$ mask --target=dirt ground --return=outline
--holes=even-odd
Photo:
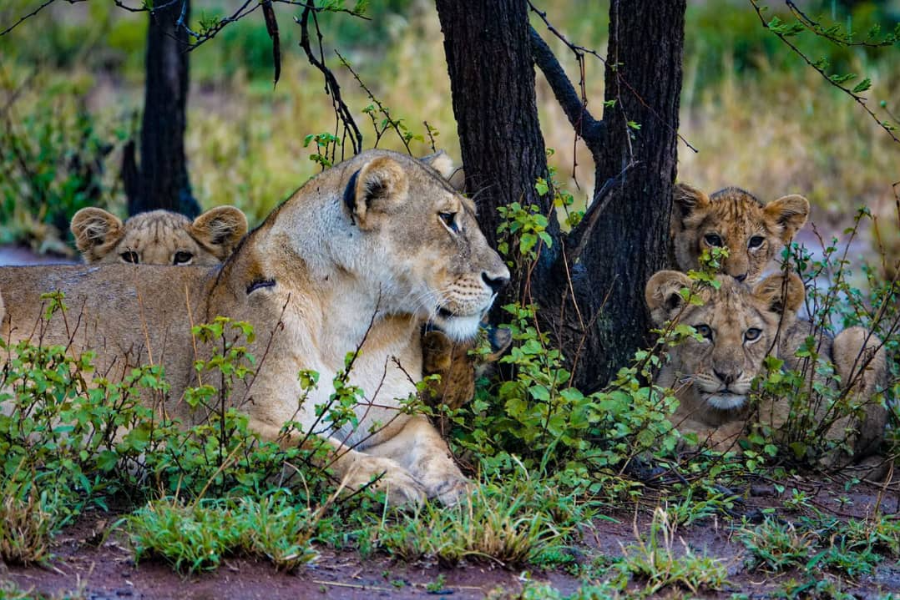
[[[103,531],[115,518],[101,512],[88,513],[57,538],[51,565],[0,568],[0,579],[12,579],[20,588],[51,596],[80,590],[85,599],[124,599],[175,598],[182,600],[233,600],[257,598],[272,600],[313,597],[370,600],[374,597],[409,598],[442,595],[460,599],[481,598],[495,590],[516,594],[528,580],[550,583],[564,595],[574,592],[582,582],[564,572],[512,569],[493,563],[470,563],[447,569],[434,563],[401,563],[384,556],[362,558],[355,552],[335,552],[323,547],[317,564],[288,573],[279,572],[268,562],[236,558],[226,560],[217,572],[181,577],[163,562],[145,561],[136,566],[124,535],[116,531],[98,546]],[[759,521],[765,508],[776,508],[780,518],[791,522],[803,514],[786,511],[771,485],[761,484],[745,490],[745,503],[738,505],[734,518],[714,517],[678,530],[676,547],[688,546],[696,553],[705,553],[725,562],[730,586],[719,592],[702,593],[700,597],[729,598],[736,592],[754,598],[777,597],[783,582],[837,577],[829,573],[796,570],[775,574],[749,571],[743,546],[733,535],[743,516],[751,523]],[[881,493],[878,488],[862,485],[847,493],[841,484],[798,479],[784,482],[788,492],[793,488],[807,492],[811,505],[823,515],[861,519],[873,514],[880,495],[880,512],[885,515],[900,513],[900,491]],[[621,557],[624,547],[636,541],[635,532],[646,533],[651,517],[650,507],[642,506],[639,510],[615,512],[584,527],[581,541],[570,549],[579,563],[588,564],[598,556]],[[859,598],[883,597],[887,593],[900,593],[900,563],[886,558],[872,576],[843,581],[843,589]],[[443,576],[444,586],[437,592],[426,588]],[[679,597],[683,590],[666,590],[659,597]],[[630,592],[638,593],[642,582],[633,582]],[[850,502],[838,503],[839,496],[849,497]]]

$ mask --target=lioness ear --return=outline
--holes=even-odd
[[[98,261],[108,254],[122,238],[124,234],[123,222],[114,215],[100,208],[89,207],[80,210],[73,216],[70,226],[78,249],[82,254],[87,263],[92,263]]]
[[[379,157],[369,162],[351,177],[344,194],[344,199],[352,218],[358,225],[360,229],[367,230],[376,227],[378,213],[389,213],[392,207],[403,201],[408,190],[408,180],[401,166],[389,157]]]
[[[663,270],[653,275],[648,282],[645,289],[645,300],[651,312],[651,316],[655,323],[660,325],[674,317],[683,305],[684,299],[680,292],[682,288],[691,288],[692,282],[686,274],[676,271]]]
[[[764,209],[766,216],[779,232],[783,242],[787,244],[802,227],[806,223],[810,209],[808,200],[802,196],[796,195],[788,195],[767,204]]]
[[[433,154],[423,157],[419,160],[435,169],[457,192],[464,192],[465,182],[464,175],[462,167],[456,167],[450,157],[443,149]]]
[[[248,230],[248,220],[242,211],[232,206],[221,206],[210,209],[196,218],[190,227],[192,237],[209,249],[222,261],[229,256]]]
[[[710,201],[708,196],[700,190],[686,184],[680,183],[675,186],[673,197],[673,205],[680,220],[683,220],[697,210],[701,210],[705,208],[709,205]]]
[[[805,289],[802,279],[795,273],[791,273],[786,276],[781,273],[777,273],[767,277],[758,283],[753,289],[753,296],[763,303],[770,311],[780,314],[786,313],[791,314],[796,313],[802,305],[805,299]]]

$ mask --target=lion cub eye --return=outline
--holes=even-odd
[[[761,333],[762,333],[760,329],[756,328],[750,328],[745,332],[744,337],[745,341],[751,342],[756,340],[760,338]]]
[[[761,236],[754,236],[749,239],[748,246],[750,248],[757,248],[761,246],[765,239]]]
[[[704,239],[710,246],[717,247],[721,247],[724,245],[722,239],[719,235],[715,234],[707,234]]]
[[[139,264],[139,257],[137,253],[133,251],[127,251],[120,254],[120,258],[125,262],[128,263]]]
[[[694,326],[694,328],[698,334],[707,339],[712,340],[712,330],[708,325],[702,324],[700,325]]]
[[[440,218],[447,227],[454,233],[458,232],[458,228],[455,222],[456,213],[442,212],[438,214]]]
[[[189,252],[183,251],[179,251],[174,254],[173,261],[174,265],[186,264],[190,262],[193,258],[193,254]]]

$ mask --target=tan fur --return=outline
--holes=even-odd
[[[345,354],[362,345],[349,380],[366,391],[366,399],[355,408],[360,426],[331,430],[321,423],[315,432],[326,437],[335,451],[333,469],[353,489],[383,473],[380,483],[393,504],[433,497],[452,504],[465,492],[467,483],[436,429],[423,417],[403,414],[398,403],[416,392],[413,381],[421,379],[422,356],[419,329],[430,318],[453,338],[464,342],[476,334],[479,321],[496,294],[492,288],[507,281],[509,274],[498,254],[489,248],[475,220],[474,205],[454,192],[433,170],[406,156],[386,151],[367,151],[311,179],[250,234],[222,266],[210,268],[115,265],[0,268],[0,287],[8,310],[0,334],[15,341],[28,337],[41,312],[40,293],[62,289],[72,310],[82,313],[80,321],[71,316],[69,334],[61,319],[55,319],[44,335],[44,343],[70,343],[70,352],[97,351],[97,372],[120,378],[130,365],[152,361],[164,364],[171,388],[165,409],[189,422],[196,417],[180,399],[185,388],[198,382],[192,367],[195,356],[189,326],[221,315],[252,323],[258,336],[248,350],[263,361],[250,390],[235,388],[233,399],[250,398],[242,407],[248,414],[250,427],[266,439],[295,445],[300,438],[282,439],[281,428],[293,418],[309,429],[316,422],[315,407],[328,401],[335,373],[343,367]],[[320,372],[320,385],[298,408],[300,368]],[[453,216],[452,228],[440,214]]]
[[[434,406],[442,404],[453,410],[460,408],[474,398],[476,378],[486,375],[491,365],[499,361],[511,345],[512,339],[510,331],[483,324],[483,330],[491,349],[490,353],[480,354],[476,350],[480,345],[476,342],[455,342],[440,330],[424,331],[422,340],[423,352],[423,376],[440,375],[440,380],[431,380],[424,396],[425,401]]]
[[[216,265],[227,258],[247,232],[248,226],[246,217],[240,210],[229,206],[221,206],[209,210],[192,221],[180,214],[162,210],[141,213],[130,218],[123,224],[115,215],[98,208],[86,208],[77,212],[72,219],[71,228],[78,248],[87,263],[130,263],[156,265]]]
[[[671,228],[674,257],[679,269],[685,271],[700,268],[699,259],[703,251],[716,246],[709,241],[717,237],[730,252],[722,267],[722,272],[747,283],[756,283],[768,265],[806,222],[809,211],[809,202],[801,196],[791,195],[765,204],[749,193],[738,188],[726,188],[708,196],[699,190],[680,183],[676,188]]]
[[[657,385],[674,389],[681,404],[673,417],[673,423],[680,431],[696,433],[701,441],[706,439],[718,450],[737,448],[736,441],[745,430],[750,413],[751,382],[758,375],[764,374],[764,359],[773,348],[780,348],[777,337],[793,329],[795,336],[806,336],[807,322],[797,320],[796,313],[806,297],[803,283],[796,274],[768,276],[751,288],[727,276],[719,276],[720,289],[705,287],[693,290],[704,302],[699,306],[684,302],[679,290],[691,287],[691,281],[683,272],[661,271],[653,276],[647,284],[645,295],[654,321],[660,325],[674,318],[701,331],[708,327],[712,336],[701,341],[689,337],[670,351],[669,361],[657,376]],[[836,423],[829,432],[829,439],[844,439],[848,428],[853,430],[854,457],[859,458],[873,451],[883,437],[886,410],[869,401],[862,421],[855,422],[849,417]],[[774,401],[764,395],[757,412],[760,422],[777,429],[786,422],[790,409],[789,401]],[[878,340],[870,339],[864,345],[865,331],[857,329],[844,339],[848,344],[834,350],[835,363],[846,363],[851,353],[874,352]],[[868,399],[875,391],[876,384],[885,374],[884,356],[881,350],[868,365],[869,370],[852,392]],[[788,368],[796,368],[798,359],[791,353],[786,361]],[[839,456],[827,458],[830,467],[840,462]],[[840,366],[850,372],[851,365]]]

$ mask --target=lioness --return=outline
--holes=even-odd
[[[333,469],[350,487],[359,487],[381,473],[389,503],[415,502],[427,497],[453,504],[466,491],[466,480],[451,458],[447,445],[426,418],[401,413],[398,401],[415,393],[414,381],[421,378],[422,352],[418,328],[430,319],[455,340],[469,340],[509,274],[500,256],[489,247],[475,220],[475,205],[455,192],[436,171],[407,156],[375,149],[363,153],[314,177],[248,235],[223,266],[210,268],[118,265],[1,268],[0,289],[8,307],[1,334],[15,341],[28,337],[39,317],[42,291],[63,290],[69,306],[83,313],[73,332],[56,318],[43,338],[45,343],[71,343],[71,352],[97,351],[98,372],[120,377],[128,365],[151,360],[164,364],[171,391],[166,410],[190,422],[191,413],[179,399],[186,387],[196,383],[190,323],[207,321],[221,315],[252,323],[258,335],[249,352],[263,358],[249,392],[251,400],[246,406],[250,427],[267,440],[277,440],[286,421],[293,419],[309,430],[317,423],[316,408],[328,404],[334,374],[343,368],[346,352],[361,348],[350,375],[350,384],[360,386],[368,395],[356,408],[359,427],[318,428],[335,450]],[[320,372],[321,383],[298,408],[301,389],[296,373],[303,368]],[[236,389],[232,397],[241,398],[246,390]]]
[[[231,206],[221,206],[209,210],[191,222],[186,216],[163,210],[159,210],[138,214],[123,222],[116,216],[102,209],[93,207],[81,209],[74,215],[70,226],[78,249],[87,263],[122,263],[164,265],[202,265],[209,266],[221,263],[231,254],[248,229],[247,219],[243,212]]]
[[[680,323],[691,325],[702,339],[688,338],[670,350],[668,363],[660,370],[656,384],[675,390],[680,405],[673,417],[673,423],[680,431],[696,433],[700,439],[708,439],[712,446],[721,450],[732,447],[745,428],[750,412],[749,396],[754,378],[765,373],[764,358],[778,346],[776,337],[794,323],[805,296],[803,281],[795,274],[777,274],[767,277],[751,288],[728,276],[718,276],[719,289],[707,286],[697,288],[686,274],[674,271],[659,271],[647,282],[645,297],[653,319],[659,326],[677,317]],[[844,439],[847,428],[852,430],[853,459],[859,459],[872,452],[882,440],[887,413],[885,408],[870,398],[875,389],[859,386],[851,391],[864,406],[863,416],[858,422],[849,416],[834,423],[828,434],[830,439]],[[777,429],[786,422],[790,411],[790,401],[772,401],[765,395],[758,411],[760,420]],[[872,340],[855,340],[876,356],[866,365],[873,379],[882,379],[885,373],[884,351]],[[682,288],[692,289],[703,301],[702,305],[687,303],[681,293]],[[830,467],[847,461],[835,454],[827,458]],[[835,380],[819,381],[824,385],[836,385]],[[827,410],[823,403],[818,403],[817,411]]]

